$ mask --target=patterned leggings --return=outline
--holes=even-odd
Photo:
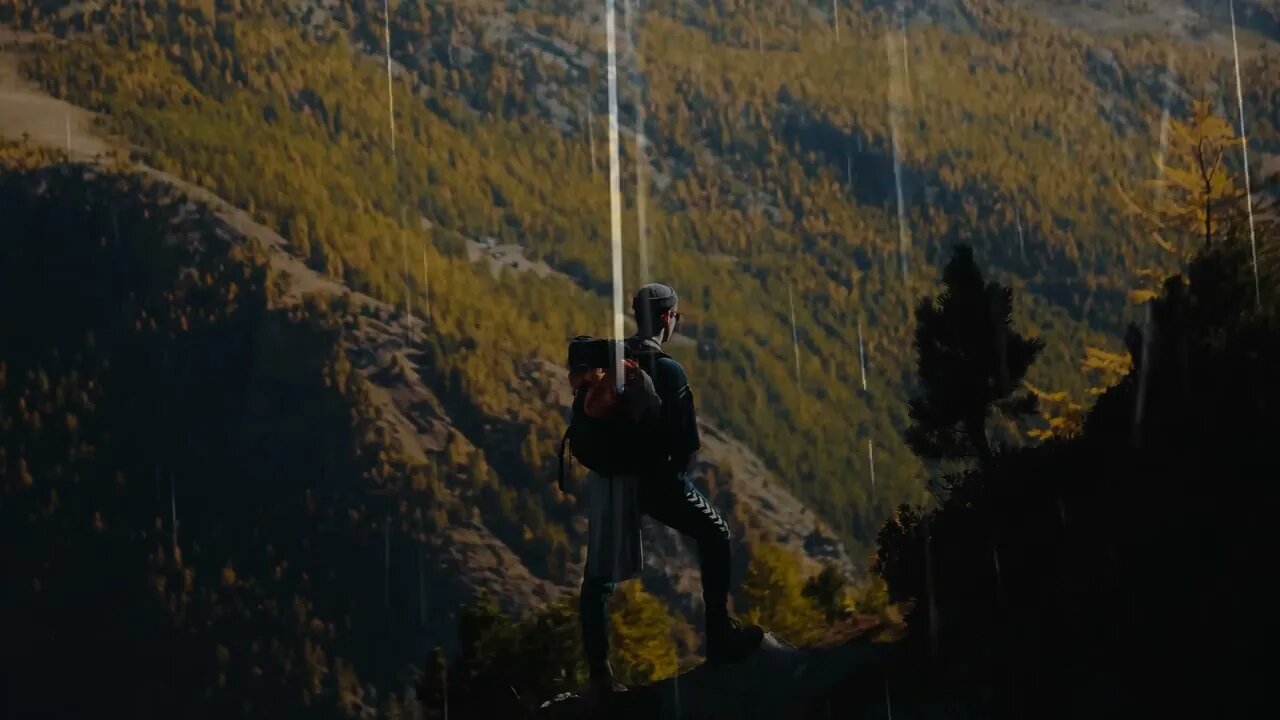
[[[727,603],[730,580],[730,531],[728,525],[685,475],[667,481],[655,480],[642,481],[639,485],[639,504],[643,513],[693,539],[697,542],[704,601],[708,626],[727,617]],[[580,598],[580,613],[585,655],[590,670],[594,673],[606,665],[608,650],[608,601],[615,587],[614,583],[584,577]]]

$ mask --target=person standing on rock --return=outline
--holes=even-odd
[[[624,689],[614,678],[608,659],[608,602],[617,582],[638,576],[643,564],[640,542],[640,516],[641,512],[695,540],[697,544],[705,609],[707,663],[728,664],[743,659],[759,646],[763,638],[762,628],[742,625],[728,613],[731,560],[729,526],[689,478],[693,458],[700,445],[694,401],[683,366],[661,349],[673,337],[680,317],[677,294],[671,287],[656,283],[642,287],[631,303],[638,331],[625,341],[626,357],[635,362],[661,403],[654,408],[655,420],[635,442],[642,443],[643,466],[632,472],[605,475],[592,470],[587,479],[589,530],[588,555],[580,597],[581,629],[593,696],[599,698]]]

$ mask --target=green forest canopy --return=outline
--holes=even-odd
[[[923,497],[922,470],[899,439],[910,380],[909,313],[915,295],[932,286],[931,258],[955,238],[971,238],[995,272],[1027,289],[1015,312],[1049,344],[1031,380],[1082,395],[1087,382],[1077,368],[1086,344],[1116,348],[1114,336],[1137,272],[1161,261],[1159,251],[1122,223],[1116,184],[1152,175],[1169,50],[1180,52],[1175,74],[1182,88],[1223,88],[1229,57],[1151,36],[1099,40],[986,0],[964,1],[970,32],[928,23],[910,23],[905,39],[879,8],[842,13],[842,39],[788,3],[762,2],[743,9],[653,2],[640,20],[647,137],[658,185],[647,202],[654,271],[681,290],[697,355],[683,357],[698,387],[704,413],[756,449],[792,490],[863,547],[893,503]],[[559,361],[563,337],[608,329],[605,298],[591,292],[607,283],[608,224],[604,158],[602,35],[573,4],[510,12],[499,3],[399,3],[391,14],[399,156],[390,154],[379,4],[341,3],[329,14],[269,2],[169,4],[164,16],[118,3],[49,21],[22,3],[7,3],[20,26],[71,32],[28,65],[47,88],[106,114],[114,127],[143,146],[150,162],[206,185],[285,233],[314,265],[402,306],[406,291],[420,297],[428,282],[414,261],[405,279],[402,242],[428,260],[440,383],[478,418],[468,434],[487,454],[531,521],[569,511],[545,487],[563,410],[528,396],[518,378],[530,357]],[[464,260],[461,238],[489,237],[520,243],[576,282],[506,274],[495,280]],[[1256,138],[1274,138],[1276,62],[1266,52],[1244,60]],[[890,130],[896,125],[908,201],[909,276],[900,273]],[[481,418],[512,420],[527,428],[528,439],[518,456],[483,438]],[[567,131],[550,122],[540,92],[570,109]],[[569,44],[568,57],[528,51],[538,37]],[[550,552],[541,531],[533,549],[514,532],[507,535],[526,557]],[[863,393],[856,347],[861,323],[870,377]],[[790,341],[789,292],[795,296],[799,373]],[[866,440],[875,447],[878,493],[872,503]],[[498,14],[511,19],[505,32],[483,32]],[[625,181],[634,182],[634,152],[626,142]],[[636,246],[634,223],[627,220],[628,247]]]

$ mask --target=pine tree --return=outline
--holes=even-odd
[[[629,582],[622,585],[612,602],[611,615],[611,634],[612,664],[620,682],[629,685],[644,685],[674,674],[677,669],[676,645],[672,637],[673,620],[665,604],[655,596],[645,591],[640,582]]]
[[[1230,120],[1216,114],[1209,100],[1193,101],[1190,116],[1184,120],[1173,120],[1169,127],[1170,139],[1168,150],[1154,157],[1157,178],[1147,183],[1154,199],[1148,207],[1135,200],[1120,186],[1118,193],[1124,206],[1159,247],[1177,257],[1180,266],[1184,266],[1200,248],[1208,249],[1215,241],[1247,233],[1247,223],[1254,223],[1256,232],[1265,235],[1272,221],[1269,211],[1275,203],[1264,199],[1249,213],[1246,191],[1229,170],[1229,162],[1241,142]],[[1168,273],[1154,268],[1144,268],[1136,272],[1144,285],[1130,293],[1134,303],[1146,302],[1156,296]],[[1280,182],[1280,175],[1265,177],[1255,171],[1252,192],[1257,193]]]
[[[1192,240],[1199,238],[1203,247],[1208,247],[1215,237],[1220,237],[1227,225],[1225,217],[1244,197],[1228,173],[1224,160],[1229,149],[1238,143],[1230,122],[1214,113],[1210,103],[1202,99],[1193,103],[1189,118],[1171,121],[1168,148],[1153,157],[1157,177],[1146,184],[1152,195],[1152,202],[1145,206],[1119,187],[1118,192],[1123,203],[1159,247],[1185,261],[1193,254],[1199,245]],[[1151,290],[1139,290],[1135,301],[1145,301],[1155,293]],[[1155,287],[1163,278],[1156,277]]]
[[[1115,385],[1133,369],[1133,359],[1129,353],[1117,354],[1093,347],[1086,347],[1086,355],[1082,365],[1082,369],[1095,377],[1098,384],[1089,389],[1090,395],[1099,395]]]
[[[1042,429],[1036,428],[1027,431],[1028,436],[1041,440],[1047,440],[1056,437],[1070,437],[1079,433],[1083,426],[1084,414],[1085,410],[1083,405],[1074,401],[1067,391],[1049,392],[1045,391],[1024,380],[1024,386],[1035,396],[1042,416],[1048,426]]]
[[[846,614],[847,606],[847,593],[844,578],[834,566],[828,564],[821,572],[806,581],[802,594],[811,601],[825,616],[828,622],[833,622]]]
[[[1174,122],[1171,127],[1174,152],[1168,155],[1169,162],[1158,168],[1162,177],[1154,183],[1162,192],[1162,202],[1156,205],[1155,210],[1163,228],[1171,232],[1182,231],[1200,236],[1206,249],[1215,237],[1221,235],[1226,224],[1222,216],[1242,199],[1241,191],[1227,171],[1225,160],[1228,150],[1239,143],[1228,120],[1214,114],[1209,101],[1201,100],[1193,104],[1191,117],[1186,122]]]
[[[936,299],[926,295],[918,305],[914,346],[918,360],[918,376],[923,393],[911,399],[909,413],[912,423],[906,434],[908,446],[922,458],[956,460],[975,456],[983,466],[990,462],[994,452],[986,431],[989,414],[995,409],[1012,420],[1036,410],[1034,394],[1013,395],[1043,344],[1039,339],[1024,337],[1012,329],[1012,289],[984,281],[968,246],[959,245],[943,273],[944,292]]]
[[[826,623],[812,601],[804,595],[804,585],[799,574],[796,559],[777,543],[763,542],[753,547],[745,578],[740,589],[740,597],[745,607],[747,620],[760,625],[792,644],[802,645],[812,641],[822,632]]]

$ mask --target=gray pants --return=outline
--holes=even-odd
[[[697,543],[707,624],[709,628],[727,621],[727,604],[730,581],[730,531],[728,525],[685,475],[661,479],[646,479],[631,483],[636,501],[631,507],[693,539]],[[580,613],[585,654],[589,671],[595,676],[607,669],[608,643],[608,601],[618,580],[634,576],[617,573],[595,575],[591,572],[596,566],[591,555],[593,547],[589,545],[587,567],[580,595]],[[601,528],[603,546],[612,541],[613,530]],[[640,556],[638,512],[635,516],[636,555]],[[620,557],[628,560],[627,550],[612,546],[610,550],[623,553]],[[593,538],[598,530],[592,527],[589,531]],[[631,517],[625,511],[621,517]]]

